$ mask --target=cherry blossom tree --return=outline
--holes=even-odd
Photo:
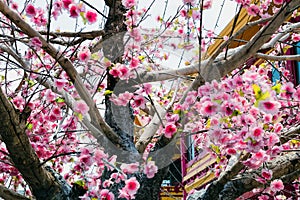
[[[291,74],[284,66],[288,60],[300,61],[300,55],[285,55],[286,50],[300,40],[299,30],[300,24],[297,20],[300,0],[263,0],[256,4],[249,0],[235,0],[240,9],[246,9],[248,15],[258,17],[230,35],[222,38],[212,30],[208,30],[203,26],[202,15],[214,3],[210,0],[184,0],[171,17],[166,17],[165,13],[156,17],[157,28],[147,28],[144,23],[151,14],[155,0],[148,2],[147,7],[141,7],[143,1],[131,0],[107,0],[95,3],[72,0],[52,0],[45,2],[0,0],[0,63],[1,71],[0,110],[1,115],[0,150],[0,197],[7,199],[150,199],[157,199],[162,181],[177,149],[176,144],[180,138],[192,137],[197,147],[210,153],[216,160],[215,172],[217,179],[204,190],[200,196],[189,198],[206,199],[235,199],[247,192],[253,192],[259,199],[283,198],[287,185],[295,189],[290,199],[297,199],[300,170],[299,141],[299,115],[300,89],[290,81]],[[260,29],[250,40],[235,48],[227,48],[242,34],[258,24]],[[209,55],[207,50],[216,38],[223,41],[216,51]],[[280,78],[274,82],[270,78],[273,69],[280,73]],[[174,52],[181,52],[177,56],[182,64],[174,65]],[[258,65],[249,65],[249,58],[260,60]],[[71,24],[74,30],[70,31],[63,29]],[[165,10],[173,2],[165,1]],[[59,30],[54,24],[64,27]],[[187,52],[189,57],[182,56]]]

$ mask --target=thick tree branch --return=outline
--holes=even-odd
[[[30,200],[30,199],[12,190],[11,190],[0,184],[0,197],[6,200],[16,200],[14,199],[23,200]]]

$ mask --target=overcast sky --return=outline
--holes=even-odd
[[[203,15],[203,24],[206,29],[213,30],[216,25],[219,14],[221,12],[216,31],[218,34],[233,17],[236,11],[236,5],[235,1],[229,0],[213,0],[213,7],[208,10],[204,10]],[[155,24],[155,18],[160,15],[161,16],[164,10],[166,1],[168,1],[168,5],[166,11],[166,19],[175,14],[179,6],[182,5],[182,0],[156,0],[149,12],[150,15],[147,19],[143,25],[144,29],[148,26],[152,28]],[[64,18],[59,18],[60,20],[58,22],[54,22],[52,26],[55,29],[59,27],[62,30],[70,30],[74,31],[74,25],[75,19],[68,19],[68,16],[65,11]],[[104,0],[86,0],[102,12],[104,11]],[[147,7],[151,4],[152,0],[139,0],[139,8]],[[44,7],[45,0],[38,0],[40,1],[35,1],[35,5],[40,5],[38,6]],[[24,5],[24,0],[15,0],[15,2],[19,2],[20,6],[20,9],[22,9],[22,5]],[[86,27],[89,31],[91,29],[95,29],[94,25],[89,25]],[[67,20],[71,20],[74,23],[68,23]],[[87,5],[87,9],[91,9],[88,7]],[[101,19],[101,16],[98,17]],[[61,19],[65,19],[65,21]]]

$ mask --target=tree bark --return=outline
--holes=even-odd
[[[14,191],[7,188],[0,184],[0,197],[1,197],[6,200],[16,200],[14,199],[23,200],[30,200],[30,199]]]
[[[129,158],[126,156],[118,159],[124,162],[134,162],[136,161],[141,162],[141,156],[135,147],[133,135],[134,135],[133,130],[134,117],[130,105],[124,106],[118,106],[111,102],[109,96],[106,96],[105,101],[106,108],[105,113],[105,120],[120,138],[123,143],[122,149],[129,153]],[[103,43],[108,45],[103,45],[103,51],[105,56],[114,63],[122,63],[122,56],[124,52],[124,36],[127,29],[124,23],[124,15],[126,11],[122,4],[122,0],[115,0],[111,1],[106,1],[106,5],[109,6],[109,13],[104,31],[107,33],[103,38]],[[154,200],[159,198],[160,187],[163,180],[168,171],[168,167],[166,166],[160,168],[153,178],[149,179],[142,173],[138,173],[134,175],[140,183],[140,188],[137,193],[135,199]],[[119,80],[115,78],[107,72],[108,79],[107,84],[107,90],[111,90],[116,95],[126,91],[134,92],[135,88],[126,84],[122,85],[118,84]],[[116,196],[117,189],[123,184],[115,187],[114,190]],[[165,158],[169,159],[171,158],[167,157]],[[155,162],[159,164],[159,161]]]

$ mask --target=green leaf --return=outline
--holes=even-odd
[[[73,184],[80,185],[78,186],[84,187],[85,186],[85,182],[82,180],[78,180],[73,183]]]
[[[216,102],[216,103],[221,105],[223,101],[219,99],[215,99],[212,101]]]
[[[100,57],[98,53],[94,53],[92,54],[91,55],[91,59],[96,60],[100,60]]]
[[[32,130],[33,128],[33,124],[31,123],[27,123],[27,126],[26,124],[27,129]]]
[[[106,90],[104,93],[105,96],[108,95],[112,94],[114,92],[110,90]]]
[[[28,80],[30,79],[27,80],[29,87],[35,86],[33,85],[35,84],[33,80]]]
[[[290,140],[290,143],[294,145],[296,145],[300,143],[300,141],[295,139],[291,139],[293,140]]]
[[[217,146],[213,144],[211,144],[211,148],[216,154],[220,154],[220,148]]]
[[[272,87],[272,91],[273,90],[277,93],[275,94],[279,94],[281,91],[281,85],[282,84],[278,83]]]
[[[84,12],[80,12],[80,15],[83,21],[84,25],[86,25],[87,21],[87,20],[84,15],[85,13]]]
[[[81,122],[83,118],[83,115],[80,113],[77,113],[78,118]]]
[[[241,89],[239,92],[238,90],[238,94],[242,97],[244,97],[244,93]]]
[[[207,121],[206,126],[207,129],[209,129],[211,125],[211,120],[210,117]]]
[[[238,110],[234,110],[230,117],[237,116],[241,114],[242,113]]]
[[[254,106],[258,107],[259,100],[260,101],[264,100],[270,97],[270,93],[268,91],[264,92],[263,93],[261,89],[257,84],[253,84],[252,86],[254,93],[256,101],[254,105]]]
[[[293,46],[290,45],[285,45],[287,46],[283,47],[283,52],[284,54]]]
[[[55,100],[57,103],[64,103],[65,101],[63,98],[59,97]]]

